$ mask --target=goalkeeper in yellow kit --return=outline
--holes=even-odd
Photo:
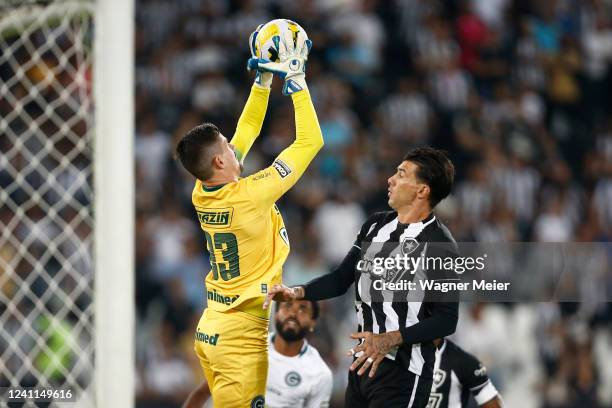
[[[216,407],[263,407],[267,373],[267,341],[269,312],[262,308],[268,289],[281,281],[282,267],[289,251],[289,241],[282,217],[274,202],[294,185],[323,145],[323,138],[305,81],[305,64],[311,43],[302,35],[277,35],[279,62],[253,59],[249,60],[249,68],[257,70],[256,79],[232,140],[228,142],[216,126],[209,124],[200,125],[189,131],[177,145],[176,154],[179,161],[196,179],[192,199],[199,221],[204,232],[210,257],[211,270],[206,279],[208,306],[201,318],[196,331],[195,348],[211,390],[213,401]],[[260,132],[266,112],[273,72],[285,79],[283,94],[291,96],[295,110],[296,140],[278,156],[270,166],[246,178],[240,178],[243,160]],[[252,56],[256,55],[254,47],[255,31],[250,40]]]

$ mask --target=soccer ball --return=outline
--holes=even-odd
[[[297,46],[298,36],[301,32],[302,41],[308,39],[307,33],[299,24],[287,19],[275,19],[267,23],[260,27],[254,45],[255,55],[259,58],[266,59],[275,62],[280,62],[278,53],[279,47],[279,43],[283,37],[292,39],[295,47]]]

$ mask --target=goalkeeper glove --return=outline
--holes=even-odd
[[[307,39],[299,38],[294,42],[290,32],[287,32],[286,38],[281,39],[281,36],[274,36],[273,41],[277,47],[280,62],[274,62],[260,58],[251,58],[248,62],[248,69],[252,70],[255,69],[259,72],[264,73],[275,73],[285,81],[282,91],[283,95],[290,95],[294,93],[307,88],[305,77],[305,64],[312,45],[311,40]]]
[[[270,72],[260,72],[258,69],[255,76],[255,83],[260,86],[266,88],[270,88],[272,83],[273,78],[273,74]],[[260,24],[253,33],[252,32],[249,38],[249,46],[252,58],[257,58],[256,52],[256,48],[255,44],[259,31],[264,24]],[[247,67],[249,70],[251,69]]]

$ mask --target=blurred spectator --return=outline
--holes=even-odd
[[[522,224],[520,228],[525,228],[526,224],[533,219],[536,204],[536,200],[540,185],[540,175],[536,169],[520,158],[515,156],[511,158],[507,166],[502,167],[492,175],[494,184],[501,192],[504,201],[513,212],[517,219]]]
[[[342,152],[352,144],[355,137],[354,133],[357,126],[357,119],[354,113],[346,108],[346,101],[350,100],[351,96],[350,92],[344,84],[338,81],[328,80],[326,83],[327,90],[321,104],[321,109],[319,115],[319,120],[322,133],[325,135],[326,150],[319,154],[318,160],[320,164],[319,169],[324,178],[330,180],[336,180],[342,178],[345,164]]]
[[[348,34],[364,53],[370,61],[372,68],[380,66],[381,50],[384,45],[386,37],[384,26],[375,12],[378,1],[372,0],[362,0],[353,2],[346,2],[344,9],[332,14],[332,20],[329,28],[334,35],[341,36]]]
[[[468,168],[466,180],[458,184],[455,189],[455,194],[462,205],[461,211],[462,215],[471,226],[474,226],[489,214],[493,203],[493,195],[486,170],[482,163],[474,163]]]
[[[432,115],[431,108],[425,96],[419,88],[415,79],[410,77],[399,79],[396,89],[396,93],[389,95],[381,104],[378,111],[379,125],[383,132],[395,139],[399,142],[404,141],[414,145],[426,143],[431,133],[430,130]]]
[[[493,29],[489,29],[482,43],[479,48],[473,67],[472,72],[478,85],[479,91],[482,95],[490,96],[494,89],[506,81],[510,67],[508,63],[511,53],[509,47],[504,42],[503,34],[497,30]]]
[[[510,356],[506,351],[513,346],[509,343],[511,339],[505,335],[504,328],[509,326],[508,312],[499,306],[493,305],[486,306],[480,303],[465,307],[460,310],[460,319],[455,334],[451,337],[459,344],[464,344],[467,351],[478,354],[479,358],[486,367],[490,378],[497,384],[503,383],[501,376]]]
[[[155,192],[156,195],[160,193],[163,181],[166,176],[167,162],[170,156],[170,139],[168,134],[160,129],[154,114],[152,112],[146,114],[138,120],[139,125],[137,131],[135,146],[135,150],[136,162],[142,173],[141,173],[142,190]]]
[[[612,205],[610,205],[612,202],[612,177],[607,177],[602,179],[595,185],[594,198],[594,204],[603,227],[606,229],[612,228]]]
[[[546,242],[566,242],[570,240],[573,235],[572,221],[562,214],[562,203],[559,197],[548,204],[548,211],[541,213],[535,221],[535,237],[537,241]]]
[[[149,219],[147,223],[146,233],[150,236],[153,256],[152,263],[155,276],[159,282],[163,282],[168,279],[177,274],[182,266],[183,261],[186,255],[186,244],[196,232],[193,226],[193,222],[185,218],[174,204],[167,202],[162,207],[162,212],[157,216]]]
[[[487,28],[485,24],[478,15],[473,10],[473,3],[469,0],[464,0],[459,2],[459,15],[457,19],[457,36],[461,51],[461,63],[467,70],[472,71],[477,67],[479,49],[487,38]]]
[[[164,402],[175,406],[181,404],[197,383],[184,357],[176,348],[176,333],[170,324],[164,323],[159,328],[159,332],[153,336],[147,346],[145,364],[140,373],[141,377],[139,381],[141,388],[138,392],[139,397],[145,401],[150,400],[154,403]]]
[[[592,15],[586,18],[594,19],[595,21],[585,25],[585,30],[582,36],[582,47],[584,55],[584,62],[585,84],[584,89],[586,93],[590,113],[595,120],[602,119],[601,115],[605,113],[607,107],[609,113],[609,106],[606,105],[606,93],[605,89],[610,86],[610,65],[612,61],[612,29],[608,20],[602,15]]]
[[[193,93],[192,105],[201,112],[210,116],[216,116],[219,110],[228,109],[231,105],[235,96],[235,90],[229,81],[223,77],[222,72],[212,72],[207,74],[200,74],[197,78],[194,86]]]
[[[328,265],[338,265],[346,255],[353,244],[359,231],[360,227],[365,221],[365,214],[361,207],[351,200],[352,194],[347,188],[338,188],[335,195],[331,197],[332,199],[319,206],[315,214],[313,221],[313,225],[317,233],[318,239],[320,243],[319,252]],[[342,230],[337,229],[337,225],[343,225]]]
[[[432,72],[429,79],[432,97],[435,102],[437,107],[444,113],[450,113],[467,108],[472,84],[471,79],[466,72],[462,71],[459,67],[457,59],[453,59],[444,62],[440,69]]]
[[[474,10],[479,17],[489,27],[503,27],[505,20],[505,14],[510,5],[510,0],[471,0],[472,6]]]
[[[289,256],[285,264],[283,271],[283,280],[286,285],[295,285],[307,282],[323,274],[327,273],[327,264],[323,262],[320,252],[317,247],[309,250],[306,250],[304,256]]]
[[[372,49],[364,48],[358,42],[357,36],[353,33],[344,31],[337,34],[339,40],[335,44],[328,49],[327,56],[330,64],[337,72],[339,77],[355,86],[362,85],[369,80],[369,75],[372,74],[377,67],[378,61],[378,56],[372,52]]]
[[[452,64],[459,57],[459,47],[454,39],[450,24],[443,19],[432,16],[425,21],[424,30],[417,34],[415,46],[416,58],[416,64],[421,72],[426,73],[434,72],[445,68]]]

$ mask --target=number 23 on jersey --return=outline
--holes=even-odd
[[[210,257],[211,269],[213,273],[213,279],[218,280],[220,276],[224,281],[228,281],[240,275],[238,244],[235,234],[227,232],[219,232],[211,234],[204,230],[204,232]],[[280,229],[279,233],[286,245],[289,246],[289,238],[286,230],[284,227]],[[221,259],[218,258],[214,251],[220,251]]]

